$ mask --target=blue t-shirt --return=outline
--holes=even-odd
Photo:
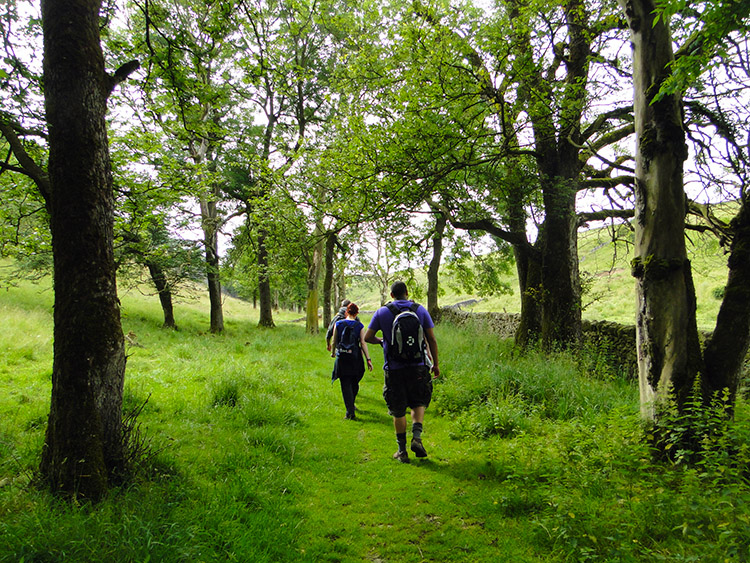
[[[414,364],[404,364],[395,359],[389,360],[388,353],[388,349],[391,344],[392,326],[395,317],[388,307],[384,306],[376,311],[367,327],[377,332],[382,330],[384,344],[383,347],[385,359],[384,370],[391,370],[399,369]],[[419,304],[416,313],[424,329],[434,328],[434,323],[427,309]],[[412,305],[413,301],[409,300],[394,300],[393,302],[401,311],[406,310]],[[423,361],[418,365],[424,365]]]

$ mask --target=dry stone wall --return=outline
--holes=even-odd
[[[591,321],[583,320],[582,325],[582,337],[584,350],[596,351],[598,358],[603,359],[617,373],[629,379],[638,379],[635,325],[624,325],[607,321]],[[438,320],[477,331],[484,330],[496,334],[501,338],[514,338],[520,319],[520,314],[498,313],[476,313],[463,311],[459,304],[440,309]],[[700,336],[705,343],[710,336],[711,332],[701,332]],[[750,379],[750,369],[746,367],[744,377]],[[745,363],[750,365],[750,351]]]
[[[635,340],[635,326],[621,324],[605,321],[583,321],[582,330],[584,348],[589,348],[598,352],[600,358],[605,359],[608,365],[627,378],[637,378],[637,362]],[[471,330],[485,330],[497,335],[501,338],[513,338],[520,320],[520,314],[498,313],[474,313],[466,312],[455,306],[440,309],[439,321],[448,323]]]

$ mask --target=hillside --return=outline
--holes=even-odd
[[[584,286],[583,307],[583,318],[591,320],[606,320],[623,324],[635,324],[635,283],[630,273],[630,263],[633,257],[632,246],[632,234],[622,226],[618,235],[621,240],[613,244],[611,235],[607,229],[592,229],[581,233],[579,237],[579,253],[581,277]],[[690,234],[687,241],[687,248],[692,267],[697,299],[697,319],[699,329],[708,331],[713,330],[720,303],[719,297],[726,282],[727,271],[726,257],[715,238],[698,234]],[[462,292],[456,288],[450,276],[443,274],[440,279],[442,294],[439,299],[441,307],[471,300],[478,301],[475,305],[463,309],[479,312],[501,312],[520,313],[520,300],[514,266],[502,279],[512,290],[511,294],[484,297]],[[352,284],[347,296],[362,306],[364,310],[372,310],[379,305],[378,291],[374,284],[368,284],[361,281]],[[421,284],[426,285],[425,275],[418,275]],[[418,299],[427,299],[422,295]]]

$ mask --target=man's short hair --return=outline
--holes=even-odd
[[[341,304],[341,307],[346,307],[352,302],[348,299],[344,299]]]
[[[392,285],[390,290],[391,294],[394,299],[402,299],[408,296],[408,292],[406,284],[402,281],[395,281]]]

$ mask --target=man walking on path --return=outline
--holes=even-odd
[[[420,458],[428,457],[421,438],[425,411],[431,400],[432,384],[428,362],[432,362],[431,368],[435,378],[439,377],[438,347],[434,332],[434,322],[426,309],[408,299],[408,292],[405,282],[397,281],[391,287],[392,302],[378,309],[371,319],[365,335],[366,342],[383,346],[385,359],[385,381],[383,395],[393,421],[399,450],[392,457],[403,463],[409,463],[409,458],[406,446],[406,413],[407,407],[411,408],[412,430],[411,450]],[[418,355],[405,359],[399,352],[402,345],[401,336],[397,335],[394,343],[394,321],[405,314],[410,315],[418,319],[426,344]],[[382,338],[376,337],[377,331],[382,331]],[[423,343],[419,342],[420,349]]]

